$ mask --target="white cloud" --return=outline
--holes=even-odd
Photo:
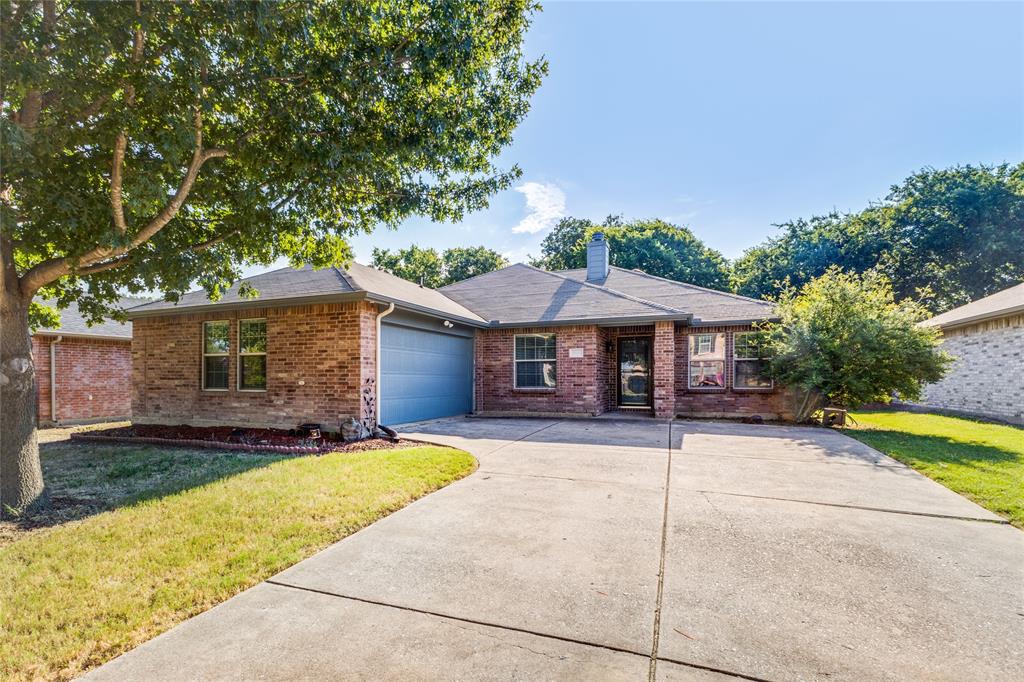
[[[566,215],[565,194],[557,185],[549,183],[526,182],[514,189],[525,196],[528,213],[513,229],[513,233],[527,233],[534,234],[552,228],[557,221]]]

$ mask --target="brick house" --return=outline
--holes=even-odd
[[[132,324],[107,319],[91,327],[79,312],[76,305],[60,311],[61,321],[59,327],[37,329],[32,337],[32,354],[37,380],[37,420],[40,425],[68,424],[127,419],[131,413],[131,348]],[[123,298],[118,305],[122,308],[132,307],[148,301],[140,298]]]
[[[153,302],[128,311],[134,323],[132,410],[136,422],[256,425],[288,427],[312,421],[333,429],[345,417],[390,424],[461,414],[524,416],[591,416],[614,410],[640,410],[660,417],[685,416],[786,418],[785,395],[766,379],[753,325],[774,314],[769,303],[609,266],[608,243],[598,234],[588,247],[588,268],[551,273],[520,263],[433,291],[355,262],[346,270],[281,269],[245,280],[260,293],[254,300],[238,296],[238,284],[213,303],[201,292],[186,293],[177,303]]]
[[[942,348],[955,358],[947,374],[941,381],[926,386],[919,406],[930,409],[1024,424],[1024,282],[925,321],[921,325],[936,327],[942,332]]]

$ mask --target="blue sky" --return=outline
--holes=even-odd
[[[532,110],[501,159],[504,165],[518,164],[524,171],[518,188],[494,197],[489,210],[471,215],[458,225],[438,225],[422,219],[409,220],[399,229],[353,239],[357,260],[368,263],[372,247],[487,245],[517,261],[538,253],[540,240],[560,214],[599,219],[612,212],[632,217],[658,217],[688,226],[708,244],[732,259],[776,231],[771,224],[836,209],[857,210],[884,196],[889,186],[922,167],[974,163],[1018,162],[1024,158],[1024,3],[808,3],[548,3],[535,20],[525,48],[530,56],[546,55],[551,73],[533,100]]]

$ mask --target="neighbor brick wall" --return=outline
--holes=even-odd
[[[37,412],[39,423],[93,421],[128,418],[131,412],[131,344],[129,339],[96,339],[66,336],[56,345],[57,419],[51,413],[50,358],[50,343],[57,337],[46,335],[34,335],[32,339],[32,351],[37,383]]]
[[[343,418],[373,419],[373,405],[367,406],[362,399],[363,390],[373,385],[376,364],[375,353],[377,305],[366,302],[220,311],[136,319],[134,323],[132,399],[133,419],[142,422],[239,425],[291,428],[305,421],[319,422],[334,431]],[[261,392],[237,391],[237,319],[267,318],[267,390]],[[201,388],[202,346],[202,322],[212,320],[230,320],[229,390],[225,391],[206,391]]]
[[[946,376],[939,382],[926,386],[919,404],[931,408],[1003,420],[1024,425],[1024,315],[1015,315],[943,332],[942,348],[955,358]]]
[[[704,417],[732,417],[756,415],[769,419],[791,417],[791,408],[784,391],[777,389],[743,389],[737,390],[733,388],[733,358],[734,332],[753,331],[751,326],[708,326],[704,327],[680,327],[675,330],[675,365],[676,369],[675,392],[675,412],[681,416]],[[713,333],[726,332],[726,359],[725,363],[726,389],[690,389],[688,385],[688,369],[689,335],[695,333]]]
[[[652,362],[653,398],[653,410],[656,417],[672,418],[675,414],[675,368],[674,364],[675,350],[675,332],[674,321],[655,322],[655,331],[651,349]]]
[[[597,326],[543,327],[516,329],[478,330],[476,337],[476,412],[480,414],[561,414],[596,415],[603,411],[607,384],[607,368],[602,336]],[[556,389],[515,389],[514,384],[514,336],[528,333],[556,333]],[[569,348],[583,348],[583,358],[569,358]]]

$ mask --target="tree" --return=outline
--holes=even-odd
[[[781,224],[783,234],[747,251],[733,265],[732,286],[746,296],[773,298],[790,285],[799,286],[824,273],[832,264],[857,273],[876,268],[890,277],[897,299],[916,298],[935,314],[1002,290],[1024,279],[1024,181],[1024,163],[1015,166],[981,167],[964,166],[943,170],[925,169],[892,188],[883,202],[854,214],[832,214]]]
[[[458,247],[445,250],[442,257],[444,265],[445,279],[446,285],[503,268],[509,265],[509,261],[500,253],[482,246],[475,247]]]
[[[618,216],[610,216],[600,227],[585,219],[563,218],[541,243],[542,257],[533,261],[535,265],[554,270],[586,267],[586,246],[595,232],[603,232],[609,244],[611,265],[627,269],[639,269],[653,275],[715,289],[728,290],[728,263],[720,253],[706,246],[688,229],[655,219],[624,222]]]
[[[772,373],[776,381],[792,390],[795,401],[794,412],[798,421],[804,421],[827,403],[853,409],[867,402],[888,402],[894,392],[909,400],[919,398],[923,384],[934,382],[942,377],[950,358],[938,348],[938,333],[935,329],[916,325],[929,314],[920,304],[907,300],[896,303],[891,285],[885,276],[872,270],[863,274],[847,273],[834,266],[801,287],[788,289],[781,295],[777,309],[779,322],[766,325],[763,330]]]
[[[372,265],[377,268],[388,272],[404,279],[421,284],[426,287],[435,288],[442,286],[443,276],[443,266],[441,258],[434,248],[422,248],[416,245],[410,247],[393,252],[375,247],[372,252]]]
[[[214,297],[237,276],[242,265],[289,257],[294,264],[331,265],[351,258],[345,235],[398,224],[413,213],[453,221],[487,204],[488,196],[511,185],[520,171],[495,167],[493,159],[508,143],[547,67],[543,61],[526,61],[520,49],[534,6],[529,0],[430,3],[270,2],[74,2],[6,0],[0,4],[3,118],[0,151],[0,327],[0,401],[0,505],[14,513],[44,500],[35,434],[29,328],[45,311],[32,302],[37,295],[55,299],[60,307],[75,301],[83,313],[97,320],[124,291],[160,290],[173,300],[197,281]]]
[[[395,252],[385,249],[373,248],[372,264],[376,267],[413,282],[421,283],[425,286],[436,288],[505,267],[509,262],[499,253],[483,246],[473,247],[459,247],[447,249],[440,255],[434,248],[423,248],[413,245],[405,249],[400,249]]]

